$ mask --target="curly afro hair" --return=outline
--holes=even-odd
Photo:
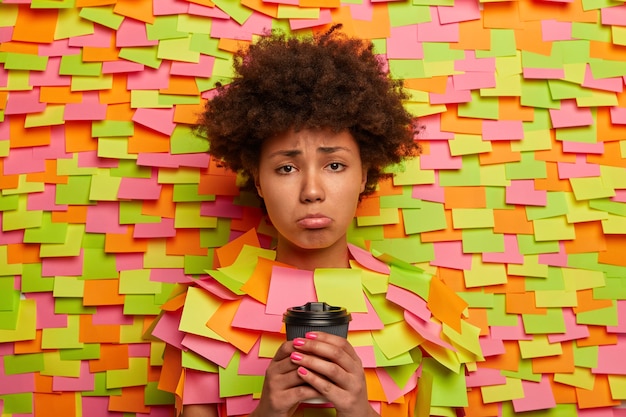
[[[211,154],[229,168],[244,175],[247,182],[242,188],[253,189],[253,175],[259,164],[259,157],[264,140],[290,130],[313,129],[329,129],[335,132],[348,130],[358,143],[362,162],[368,170],[368,180],[362,196],[372,193],[381,178],[387,175],[383,169],[407,157],[417,155],[420,149],[415,140],[418,128],[412,115],[401,104],[408,96],[402,91],[402,81],[391,79],[385,71],[383,62],[373,53],[373,44],[341,34],[336,25],[325,33],[306,37],[290,36],[274,31],[234,55],[235,78],[226,86],[218,85],[216,94],[207,104],[197,126],[197,131],[208,139]]]

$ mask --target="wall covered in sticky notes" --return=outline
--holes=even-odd
[[[297,32],[319,31],[341,21],[347,33],[372,40],[393,77],[403,79],[411,97],[405,106],[421,120],[423,154],[403,167],[361,206],[349,235],[352,242],[418,265],[439,277],[467,301],[470,321],[480,327],[483,360],[468,367],[468,374],[447,382],[469,389],[467,398],[450,398],[434,380],[431,415],[452,415],[449,401],[462,405],[467,416],[504,416],[527,412],[548,416],[623,416],[618,407],[626,397],[626,150],[626,6],[623,1],[589,0],[544,1],[407,0],[391,1],[347,0],[0,0],[0,408],[2,416],[171,416],[173,398],[156,388],[164,345],[143,336],[174,286],[219,265],[220,246],[254,228],[267,248],[272,234],[254,200],[238,192],[235,176],[209,160],[206,143],[193,135],[192,124],[217,82],[229,82],[233,50],[274,28]]]

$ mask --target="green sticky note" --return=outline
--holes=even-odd
[[[471,155],[475,154],[491,152],[492,149],[491,142],[483,140],[481,135],[464,134],[456,133],[454,135],[454,139],[448,141],[450,149],[450,154],[454,156]]]
[[[170,405],[174,404],[174,394],[158,389],[158,382],[148,382],[145,387],[144,394],[144,402],[146,406]]]
[[[50,212],[44,212],[42,216],[42,221],[39,227],[26,229],[24,235],[24,243],[64,243],[66,239],[67,229],[67,224],[65,223],[52,222],[52,216]]]
[[[119,54],[119,58],[121,58],[144,65],[151,68],[158,69],[162,61],[157,55],[158,51],[158,46],[144,46],[142,47],[131,47],[121,48]],[[130,94],[132,94],[135,90]]]
[[[81,395],[86,397],[99,396],[110,396],[121,395],[122,391],[122,388],[106,389],[106,382],[107,380],[105,372],[99,372],[94,374],[94,382],[95,386],[93,391],[83,391]]]
[[[40,292],[48,292],[53,290],[55,282],[55,278],[51,277],[42,277],[42,268],[41,263],[37,263],[33,264],[22,264],[22,277],[21,290],[23,293]]]
[[[83,265],[83,272],[82,277],[85,279],[94,279],[117,278],[118,274],[115,255],[105,253],[102,249],[84,248],[83,251],[84,260]]]
[[[548,83],[546,80],[526,79],[521,81],[521,93],[520,104],[524,106],[530,107],[550,109],[558,109],[560,106],[560,101],[551,98],[551,94],[549,90]]]
[[[463,407],[467,406],[467,389],[465,379],[465,372],[456,373],[446,368],[441,364],[432,358],[424,358],[422,362],[422,372],[433,376],[432,387],[431,406],[438,407]]]
[[[487,319],[490,326],[517,326],[519,316],[516,314],[510,314],[506,312],[506,299],[504,294],[494,294],[493,301],[493,307],[488,309],[487,310]]]
[[[407,265],[406,267],[391,265],[389,277],[389,283],[405,289],[419,296],[424,300],[428,300],[430,284],[432,277],[418,268]]]
[[[562,334],[566,332],[565,321],[564,323],[563,313],[561,308],[548,308],[546,314],[522,314],[522,318],[524,329],[527,334],[545,334],[558,333]]]
[[[11,52],[7,52],[4,64],[4,68],[7,70],[45,71],[48,61],[48,56],[41,56],[23,53]]]
[[[372,335],[377,345],[382,351],[386,358],[391,359],[403,354],[410,352],[414,348],[422,343],[425,340],[419,335],[404,321],[400,321],[385,326],[382,330],[372,331]]]
[[[135,386],[141,386],[147,384],[148,380],[148,358],[137,358],[133,357],[129,358],[128,357],[129,365],[127,369],[106,370],[106,385],[107,389]]]
[[[388,62],[390,75],[395,79],[427,78],[423,60],[409,59],[389,59]]]
[[[184,38],[188,36],[187,32],[180,31],[178,28],[179,20],[177,15],[165,15],[163,16],[156,16],[153,23],[147,23],[146,28],[147,38],[150,40],[162,40]]]
[[[179,327],[181,331],[208,337],[218,340],[224,340],[205,325],[209,319],[217,310],[221,304],[220,300],[203,290],[193,287],[189,287]]]
[[[517,162],[512,162],[505,164],[506,172],[506,178],[510,180],[546,178],[547,173],[545,161],[536,160],[534,156],[534,152],[521,152],[521,160]]]
[[[580,86],[573,83],[560,80],[548,80],[548,84],[551,95],[553,99],[558,100],[571,99],[573,98],[584,97],[590,94],[589,92]]]
[[[33,400],[33,393],[21,393],[17,394],[2,394],[3,408],[3,413],[10,414],[32,414],[34,401]]]
[[[408,263],[428,262],[434,259],[434,247],[432,243],[423,243],[418,235],[414,235],[406,238],[388,239],[371,241],[371,249],[381,253],[385,253],[391,255]]]
[[[62,55],[59,71],[59,75],[78,76],[87,76],[94,77],[102,74],[102,62],[87,62],[83,61],[82,55],[82,54]]]
[[[195,34],[203,34],[210,35],[212,26],[212,19],[208,17],[191,15],[187,14],[179,14],[177,21],[177,30],[184,33]]]
[[[117,201],[117,197],[122,178],[116,177],[112,177],[108,175],[108,172],[102,172],[101,174],[95,175],[92,178],[90,186],[89,197],[89,201]]]
[[[155,315],[159,314],[161,310],[159,305],[156,304],[154,295],[150,294],[129,294],[124,297],[124,307],[123,311],[125,315]]]
[[[444,230],[447,228],[447,222],[445,214],[445,208],[443,203],[426,201],[422,201],[420,209],[406,209],[402,210],[403,219],[405,228],[405,233],[410,235],[429,231]]]
[[[6,309],[6,305],[4,310],[0,310],[0,329],[11,331],[16,331],[18,326],[19,312],[19,305],[20,297],[19,293],[15,294],[14,292],[9,293],[11,298],[10,302],[14,304],[13,308],[9,309]]]
[[[92,124],[91,133],[92,137],[126,137],[134,135],[134,124],[132,121],[112,120],[105,120],[103,121],[93,121]]]
[[[220,247],[227,243],[229,238],[230,232],[229,226],[230,224],[230,219],[218,218],[216,228],[210,229],[200,229],[200,247],[215,248]]]
[[[184,268],[184,257],[182,256],[171,255],[167,254],[166,246],[165,242],[156,240],[157,241],[151,241],[148,245],[148,250],[144,255],[144,268]]]
[[[213,38],[208,34],[201,32],[196,32],[190,31],[191,37],[190,49],[201,53],[207,55],[226,60],[230,59],[233,53],[226,51],[219,49],[219,39]],[[213,82],[212,78],[202,79],[204,82],[209,83]],[[206,91],[202,87],[200,91]]]
[[[26,128],[61,125],[65,123],[64,112],[65,114],[65,105],[61,105],[47,104],[45,110],[40,113],[31,113],[26,115],[24,126]]]
[[[576,313],[576,323],[583,325],[612,326],[618,326],[618,317],[617,302],[613,302],[611,307]]]
[[[174,155],[180,154],[201,153],[207,152],[209,148],[209,142],[205,139],[195,134],[190,126],[185,126],[178,124],[170,137],[170,153]]]
[[[60,352],[60,358],[63,360],[92,360],[100,358],[100,343],[85,343],[81,348],[73,349],[62,349]]]
[[[361,281],[361,271],[356,269],[321,268],[314,271],[314,283],[318,300],[326,303],[332,306],[340,306],[346,308],[349,313],[366,313],[367,309]]]
[[[369,300],[381,321],[385,325],[403,320],[404,314],[403,309],[386,299],[386,294],[372,294],[366,290],[366,294]]]
[[[0,329],[0,343],[9,342],[32,340],[36,339],[36,304],[35,300],[20,300],[18,309],[6,312],[9,315],[13,315],[17,311],[17,318],[15,326],[10,326],[12,329]]]
[[[32,228],[41,226],[43,219],[43,211],[39,210],[27,210],[27,200],[26,196],[20,196],[18,200],[18,208],[14,211],[4,211],[3,216],[2,231],[11,231]]]
[[[20,275],[22,272],[22,266],[25,264],[19,263],[8,263],[8,246],[0,246],[0,260],[3,260],[0,264],[0,276],[11,276]]]
[[[83,306],[83,301],[82,297],[80,298],[55,298],[55,308],[54,310],[55,314],[72,314],[76,315],[87,314],[94,314],[96,311],[96,307],[89,307]]]
[[[43,370],[41,372],[42,375],[68,377],[76,378],[80,377],[81,371],[81,361],[72,361],[62,360],[60,357],[60,352],[56,351],[48,352],[43,354],[44,366]]]
[[[89,20],[102,25],[109,28],[116,30],[118,29],[125,17],[114,13],[113,6],[106,6],[104,7],[83,7],[80,12],[80,17],[84,19]]]
[[[532,360],[528,359],[522,359],[518,361],[518,369],[515,371],[500,370],[501,374],[506,377],[513,378],[521,379],[534,382],[540,382],[542,377],[541,373],[533,373],[532,364]]]
[[[25,373],[40,372],[44,367],[43,353],[34,353],[32,354],[6,355],[3,357],[4,363],[4,367],[6,375],[24,374]]]
[[[279,19],[319,19],[320,15],[320,9],[316,7],[306,7],[301,8],[298,6],[294,6],[286,4],[278,4],[276,17]]]
[[[56,198],[55,203],[61,205],[85,205],[90,204],[89,195],[91,183],[91,176],[85,175],[70,175],[66,184],[56,184]],[[60,173],[59,173],[61,175],[65,175]]]
[[[251,16],[255,12],[239,3],[227,0],[219,0],[214,2],[219,8],[221,10],[228,14],[231,18],[241,25]]]
[[[511,149],[516,152],[546,150],[552,149],[552,142],[550,130],[548,129],[527,130],[525,125],[524,133],[524,137],[521,141],[517,141],[511,144]]]
[[[380,198],[380,208],[412,208],[417,209],[422,208],[423,204],[422,200],[413,197],[412,194],[413,187],[409,185],[402,187],[402,194],[398,195],[382,196]]]
[[[463,164],[461,169],[455,170],[447,170],[439,171],[439,185],[443,187],[460,186],[477,186],[481,185],[480,163],[477,155],[466,155],[462,157]]]
[[[378,215],[374,216],[361,216],[357,217],[357,225],[361,227],[362,226],[368,226],[398,224],[400,220],[399,216],[399,212],[398,208],[393,207],[391,208],[380,208]]]
[[[216,197],[215,195],[203,194],[199,194],[198,185],[196,184],[175,184],[173,187],[173,201],[177,203],[182,202],[192,202],[211,201],[215,201]]]
[[[398,355],[392,358],[387,358],[374,339],[372,343],[374,350],[374,354],[375,360],[377,367],[381,368],[390,369],[401,366],[406,365],[412,364],[413,362],[410,352],[405,352]]]
[[[432,21],[430,5],[417,5],[407,2],[392,2],[387,5],[391,27],[399,27],[413,24],[424,23]]]
[[[549,241],[568,240],[572,240],[576,238],[575,228],[573,224],[568,223],[565,216],[561,216],[552,218],[533,220],[535,236],[536,241]]]
[[[120,271],[119,282],[119,294],[157,294],[161,292],[162,288],[162,283],[150,280],[150,270],[146,269],[142,269],[138,270],[128,270]]]
[[[531,277],[547,277],[550,266],[543,264],[539,263],[538,255],[524,255],[524,263],[520,265],[521,264],[508,264],[508,273],[512,275]]]
[[[566,193],[560,192],[549,192],[546,193],[547,197],[547,204],[544,206],[525,206],[527,220],[532,220],[545,219],[547,218],[561,216],[568,213],[568,206],[566,198]]]
[[[526,255],[538,254],[543,253],[559,253],[559,242],[555,241],[548,241],[540,242],[535,240],[534,235],[528,235],[518,234],[517,237],[519,249],[521,254]]]
[[[73,4],[70,8],[62,9],[59,11],[54,39],[66,39],[74,37],[92,34],[94,33],[94,23],[80,17],[80,12],[82,9],[76,8],[73,1],[66,2]]]
[[[532,277],[530,276],[525,278],[525,291],[557,291],[566,289],[566,287],[561,268],[556,268],[552,267],[548,269],[547,277]]]
[[[494,294],[481,292],[475,291],[477,292],[461,292],[456,294],[463,299],[467,303],[470,308],[493,308],[494,304]]]
[[[459,104],[458,109],[458,117],[480,118],[494,120],[498,120],[499,116],[499,110],[500,106],[498,97],[482,97],[478,91],[471,91],[471,102]],[[481,135],[466,135],[472,137]],[[484,144],[480,146],[484,149]],[[455,134],[455,139],[458,137]],[[486,143],[490,143],[487,140]],[[484,150],[480,152],[485,152]]]
[[[14,289],[15,285],[15,281],[13,277],[0,277],[0,311],[12,311],[16,310],[19,306],[19,301],[20,297],[18,291]],[[13,329],[16,327],[12,327]]]
[[[152,175],[152,168],[150,167],[139,166],[135,161],[131,160],[120,160],[117,167],[108,169],[111,176],[121,177],[140,178],[150,178]]]
[[[122,160],[136,160],[139,156],[128,152],[128,141],[126,138],[112,137],[98,138],[98,148],[97,155],[101,158],[108,158]]]
[[[464,253],[502,252],[505,250],[504,243],[504,235],[495,233],[494,233],[492,228],[476,228],[472,229],[464,229],[462,232],[462,245]]]
[[[393,179],[393,184],[397,186],[420,184],[434,184],[435,182],[434,170],[422,170],[420,164],[420,158],[412,158],[387,168],[385,171],[394,174]]]
[[[253,394],[260,394],[262,390],[264,378],[263,376],[249,375],[241,375],[238,373],[240,358],[240,354],[237,350],[226,368],[219,368],[220,397],[228,397]]]
[[[566,141],[592,144],[593,143],[597,143],[597,123],[592,123],[591,125],[578,127],[569,127],[566,129],[556,129],[556,140],[561,141]]]
[[[160,223],[162,219],[158,216],[146,215],[142,214],[143,201],[119,201],[119,224],[124,225],[144,223]]]
[[[83,91],[94,91],[108,90],[112,89],[113,85],[113,76],[110,74],[101,74],[97,76],[82,76],[76,75],[72,76],[71,86],[71,90],[76,92]]]
[[[84,293],[84,281],[78,277],[67,277],[59,276],[54,278],[54,284],[53,295],[55,298],[60,297],[70,297],[68,298],[77,297],[83,297]]]
[[[186,351],[182,351],[182,366],[185,368],[189,368],[206,372],[210,372],[214,373],[218,372],[218,366],[214,363],[199,355],[190,350]]]
[[[40,256],[44,257],[80,256],[81,245],[85,229],[85,224],[68,224],[67,229],[66,238],[64,243],[42,243],[40,247]]]
[[[596,368],[598,365],[598,356],[599,346],[588,346],[580,347],[575,343],[573,343],[574,365],[578,367],[591,368]]]
[[[207,251],[207,256],[185,255],[184,258],[184,273],[191,275],[197,275],[204,274],[206,270],[213,269],[214,259],[213,253],[212,249],[211,251]]]

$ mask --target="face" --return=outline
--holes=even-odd
[[[268,140],[263,144],[258,171],[255,176],[255,182],[259,194],[264,200],[268,214],[278,233],[278,248],[287,247],[294,249],[325,249],[342,246],[346,247],[346,232],[354,217],[360,194],[364,189],[367,178],[366,171],[362,165],[358,145],[350,133],[346,132],[335,133],[327,130],[303,130],[297,132],[291,131]]]

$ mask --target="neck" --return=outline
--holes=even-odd
[[[280,239],[276,248],[276,260],[303,270],[314,270],[317,268],[342,268],[349,267],[349,251],[346,242],[328,248],[320,249],[305,249],[293,246],[286,243],[281,243]]]

